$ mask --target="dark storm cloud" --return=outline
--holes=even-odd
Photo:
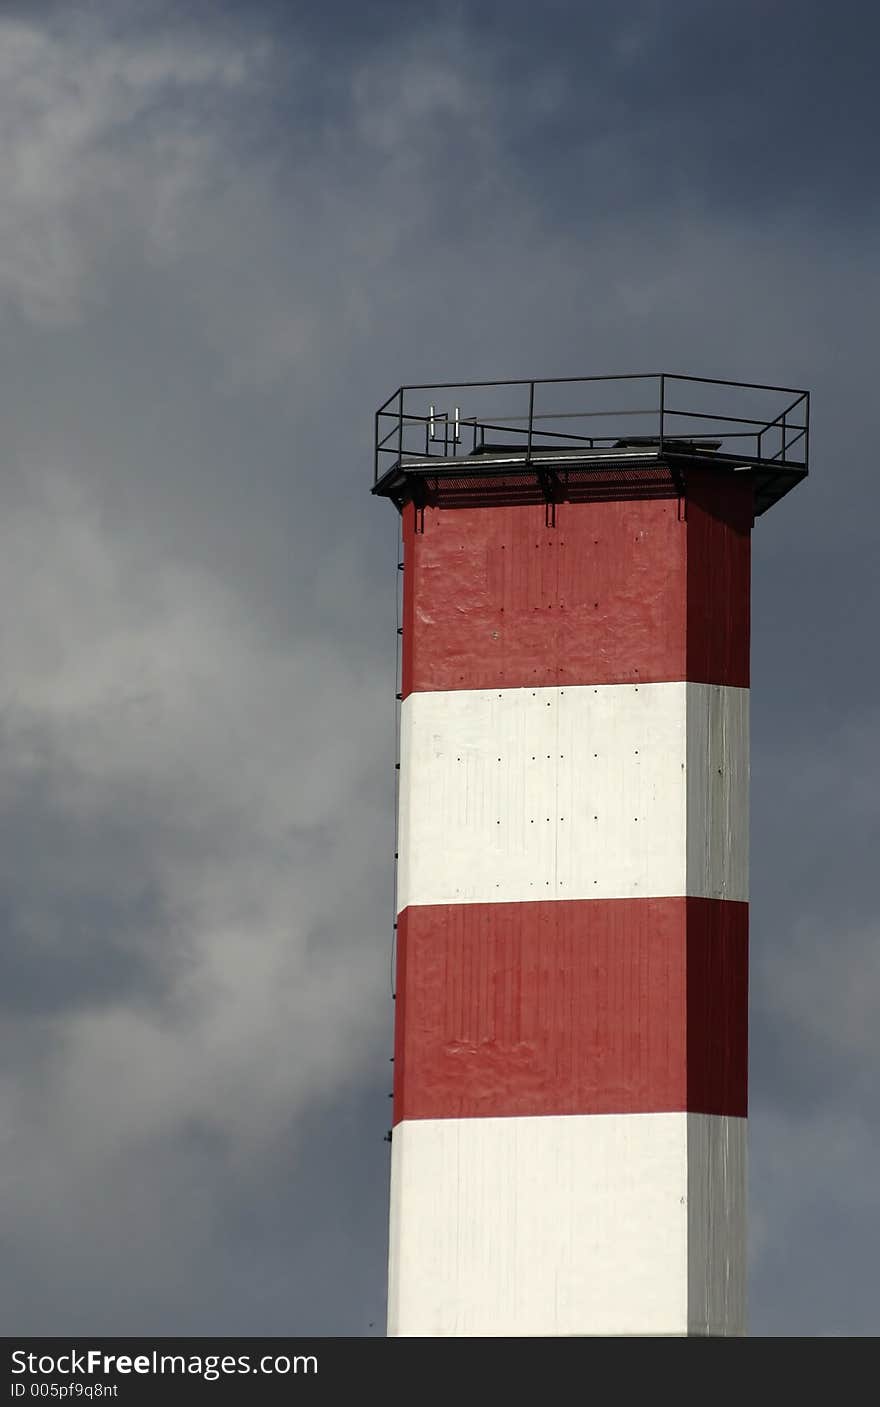
[[[879,979],[871,843],[878,821],[871,757],[877,728],[876,557],[873,517],[873,330],[877,318],[876,183],[866,175],[874,111],[870,7],[475,5],[112,5],[1,8],[0,407],[5,461],[0,522],[0,807],[4,1006],[0,1029],[0,1117],[6,1225],[2,1318],[12,1332],[383,1332],[393,767],[395,519],[368,495],[370,412],[400,381],[666,368],[808,385],[814,390],[814,477],[758,524],[754,538],[752,1331],[870,1332],[875,1226],[867,1175],[880,1153],[872,1090],[880,1058],[870,1007]]]
[[[99,1322],[107,1334],[124,1334],[131,1325],[142,1335],[232,1333],[255,1336],[300,1334],[372,1336],[384,1333],[385,1287],[379,1268],[385,1255],[386,1226],[377,1211],[387,1199],[388,1145],[382,1141],[389,1103],[385,1086],[362,1081],[356,1090],[326,1100],[276,1130],[270,1158],[230,1159],[227,1141],[200,1127],[189,1127],[145,1143],[130,1161],[113,1161],[114,1216],[81,1197],[84,1226],[78,1234],[66,1233],[60,1220],[50,1216],[48,1229],[9,1227],[4,1239],[4,1285],[0,1300],[4,1323],[44,1324],[48,1305],[58,1334],[89,1334]],[[181,1253],[181,1238],[187,1256],[199,1262],[190,1268]],[[66,1201],[60,1182],[56,1194]]]
[[[556,6],[531,42],[523,35],[517,48],[520,62],[510,74],[511,112],[516,113],[516,73],[529,74],[543,59],[549,73],[564,76],[565,103],[534,124],[526,150],[534,168],[543,171],[542,194],[573,215],[571,195],[584,176],[596,176],[596,186],[585,189],[586,202],[625,209],[677,203],[695,215],[712,210],[772,220],[786,210],[833,224],[876,209],[877,191],[863,164],[870,161],[870,133],[874,124],[873,53],[877,37],[877,18],[867,7],[773,6],[757,3],[725,6],[642,4],[600,13],[581,27],[565,5]],[[615,169],[613,158],[623,147],[631,160]],[[554,153],[552,161],[535,161],[538,151]],[[640,179],[631,180],[634,163]]]
[[[295,49],[304,39],[320,57],[308,95],[316,117],[329,94],[337,112],[350,96],[347,81],[352,68],[369,59],[392,89],[406,81],[407,64],[451,42],[452,56],[489,88],[500,109],[510,161],[506,179],[523,197],[541,201],[557,225],[630,210],[648,217],[655,207],[680,204],[686,212],[749,212],[765,221],[787,210],[833,225],[877,210],[877,188],[870,171],[875,121],[874,60],[880,28],[875,10],[863,4],[830,7],[816,0],[794,7],[745,0],[744,4],[708,6],[698,0],[579,6],[567,0],[549,0],[539,11],[527,2],[414,6],[399,0],[384,3],[256,7],[260,22],[269,13]],[[448,153],[451,203],[459,212],[480,195],[455,179],[456,165],[469,165],[465,143]],[[232,22],[247,25],[247,9],[229,10]],[[202,11],[204,25],[210,25],[210,6]]]

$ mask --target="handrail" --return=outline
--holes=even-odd
[[[782,386],[689,376],[679,373],[626,373],[619,375],[412,384],[400,387],[375,411],[374,484],[394,467],[414,458],[459,456],[457,451],[465,425],[475,452],[488,434],[507,434],[524,441],[525,463],[529,464],[534,448],[550,439],[586,449],[614,443],[619,439],[656,440],[661,450],[672,441],[691,443],[697,449],[706,442],[718,440],[722,456],[725,443],[730,442],[730,452],[756,464],[790,464],[806,471],[809,440],[809,391]],[[656,382],[658,395],[654,408],[641,405],[595,405],[601,391],[585,404],[553,412],[536,408],[541,387],[602,387],[646,381]],[[484,400],[500,390],[518,394],[503,397],[511,413],[497,406],[494,415],[468,407],[475,391],[484,393]],[[692,409],[683,404],[682,388],[690,384],[717,389],[717,410],[702,408],[711,400],[702,391]],[[585,419],[611,421],[605,433],[586,435],[559,424]],[[768,405],[766,418],[761,418],[754,396],[741,396],[743,414],[737,414],[737,392],[759,392],[777,403]],[[461,391],[464,406],[456,400],[446,411],[435,408],[437,392]],[[667,381],[676,383],[678,406],[669,406]],[[655,427],[634,433],[633,420],[652,421]],[[780,447],[771,455],[763,449],[768,433]],[[687,431],[682,422],[703,421],[703,428]],[[422,392],[433,392],[430,407],[420,404]],[[411,446],[414,432],[422,443],[416,451]],[[790,462],[787,455],[798,446],[798,457]],[[780,398],[795,397],[780,408]]]

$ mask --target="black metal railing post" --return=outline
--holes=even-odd
[[[660,420],[659,429],[659,449],[662,457],[664,442],[665,420],[665,374],[661,373],[659,378],[660,386],[659,413]]]
[[[529,384],[529,408],[528,431],[526,462],[527,466],[531,461],[531,457],[533,433],[534,410],[535,382],[532,380]]]

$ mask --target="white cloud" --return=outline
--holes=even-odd
[[[109,37],[85,23],[71,23],[67,28],[45,29],[9,18],[0,20],[0,176],[4,197],[0,211],[0,297],[28,318],[47,323],[68,321],[78,315],[85,299],[102,297],[102,266],[110,251],[132,240],[151,258],[167,258],[189,213],[222,171],[222,124],[216,111],[213,124],[197,121],[198,100],[230,98],[254,83],[267,54],[264,44],[241,51],[208,34],[149,37],[140,45]]]
[[[384,798],[370,799],[377,780],[374,735],[388,718],[386,681],[347,662],[344,651],[300,631],[289,646],[267,638],[228,585],[204,571],[154,559],[147,570],[130,562],[125,542],[106,537],[87,492],[58,473],[32,480],[32,497],[0,524],[0,627],[5,665],[0,691],[8,795],[25,794],[29,778],[54,765],[53,803],[68,826],[127,810],[143,826],[144,870],[159,885],[173,924],[155,958],[172,974],[168,999],[155,1013],[132,1014],[132,994],[108,1010],[86,1010],[75,1017],[63,1040],[63,1106],[82,1111],[110,1073],[119,1117],[127,1107],[142,1134],[156,1109],[166,1121],[201,1113],[226,1128],[290,1114],[333,1082],[350,1076],[382,1013],[381,991],[376,989],[376,945],[386,941],[360,913],[370,892],[371,831]],[[114,886],[95,855],[92,884]],[[331,929],[324,948],[309,947],[313,935]]]

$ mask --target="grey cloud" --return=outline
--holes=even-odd
[[[753,1109],[750,1161],[752,1196],[750,1251],[759,1271],[753,1278],[749,1296],[753,1332],[774,1336],[876,1335],[877,1323],[872,1265],[878,1249],[875,1177],[878,1149],[876,1122],[867,1109],[861,1114],[836,1109],[832,1099],[824,1112],[803,1118]]]
[[[393,766],[395,520],[368,495],[370,412],[399,381],[668,368],[813,386],[815,477],[756,527],[753,731],[753,1331],[869,1332],[871,1211],[864,1170],[876,1156],[871,1087],[879,1059],[867,1013],[875,978],[871,844],[878,816],[866,760],[874,730],[876,574],[871,515],[876,241],[870,191],[836,155],[868,111],[855,45],[826,63],[828,23],[809,5],[791,47],[778,14],[763,15],[768,82],[755,89],[757,7],[635,6],[624,22],[610,7],[549,6],[539,27],[530,7],[464,7],[449,20],[404,6],[363,7],[330,36],[324,7],[247,7],[104,7],[17,16],[0,103],[9,194],[0,272],[4,473],[0,522],[0,828],[6,1005],[0,1027],[0,1132],[8,1277],[3,1318],[15,1332],[381,1333],[384,1276]],[[790,104],[824,72],[837,103],[819,93],[799,132]],[[825,134],[810,166],[803,159],[814,120]],[[673,169],[657,166],[660,139],[677,150]]]

